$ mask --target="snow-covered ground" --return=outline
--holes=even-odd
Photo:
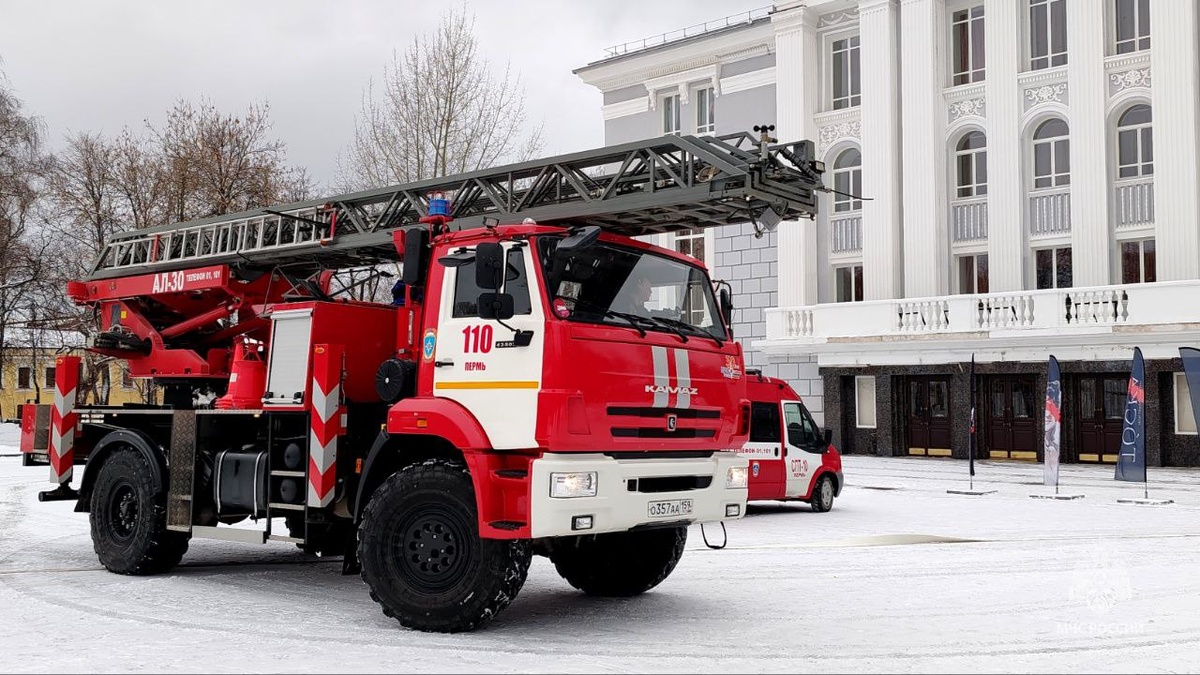
[[[12,455],[18,452],[19,442],[20,428],[18,424],[0,422],[0,456]]]
[[[802,505],[756,505],[749,516],[730,525],[725,550],[708,550],[694,527],[683,560],[669,580],[641,598],[591,600],[572,590],[545,559],[536,557],[527,584],[513,605],[487,628],[471,634],[435,635],[409,631],[383,616],[357,577],[340,576],[340,561],[307,558],[285,543],[258,547],[195,539],[182,567],[167,575],[145,578],[122,577],[100,570],[91,548],[86,515],[73,513],[71,502],[38,503],[35,492],[48,487],[46,467],[21,468],[17,458],[0,456],[0,670],[24,672],[144,671],[408,672],[764,672],[936,671],[941,672],[1193,672],[1200,664],[1200,471],[1152,469],[1151,496],[1175,499],[1169,506],[1123,505],[1117,497],[1141,497],[1142,485],[1112,482],[1112,467],[1063,467],[1063,490],[1087,495],[1076,501],[1034,500],[1028,494],[1044,492],[1039,465],[980,462],[976,487],[998,490],[984,497],[949,495],[946,489],[966,487],[965,464],[957,460],[845,457],[848,485],[831,513],[815,514]]]

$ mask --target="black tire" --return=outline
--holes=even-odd
[[[304,516],[300,514],[293,514],[286,517],[286,524],[290,536],[305,539],[305,543],[296,543],[297,548],[308,554],[323,556],[336,556],[345,554],[348,539],[353,533],[353,524],[348,520],[336,519],[326,523],[309,523],[306,532]]]
[[[359,529],[358,551],[362,576],[374,600],[381,605],[383,613],[407,627],[427,632],[456,632],[472,630],[499,614],[516,597],[525,582],[532,557],[529,541],[484,539],[479,536],[475,498],[471,477],[463,464],[441,459],[433,459],[405,468],[389,477],[373,494],[365,510]]]
[[[813,511],[820,513],[831,511],[833,505],[835,488],[831,477],[827,474],[819,477],[817,483],[813,489],[813,493],[810,498],[810,505]]]
[[[573,587],[589,595],[604,597],[626,597],[638,595],[652,589],[667,578],[676,566],[683,552],[687,537],[687,527],[668,528],[611,533],[580,537],[573,541],[557,543],[549,556],[559,574]]]
[[[178,564],[188,548],[189,534],[166,530],[166,504],[165,486],[156,481],[148,459],[134,448],[116,448],[102,466],[91,495],[90,510],[91,533],[95,551],[103,565],[111,572],[130,575],[149,575],[168,571]]]

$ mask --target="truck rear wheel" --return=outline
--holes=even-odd
[[[608,597],[628,597],[646,592],[666,579],[676,566],[683,552],[687,537],[687,527],[669,528],[600,534],[580,537],[573,541],[557,544],[549,556],[559,574],[574,587],[589,595]]]
[[[148,459],[136,450],[127,447],[115,449],[102,466],[91,495],[90,510],[91,533],[95,550],[102,564],[111,572],[132,575],[148,575],[168,571],[177,565],[188,548],[188,534],[166,530],[165,487],[156,480]]]
[[[433,459],[405,468],[389,477],[375,492],[367,506],[359,530],[359,555],[363,578],[384,613],[409,628],[434,632],[456,632],[470,630],[493,618],[511,603],[525,583],[531,560],[530,542],[488,539],[479,537],[474,491],[470,475],[464,465],[441,459]]]

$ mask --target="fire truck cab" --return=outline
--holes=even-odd
[[[759,370],[747,370],[747,391],[751,404],[751,424],[749,440],[743,447],[741,454],[750,460],[749,500],[807,501],[815,512],[828,512],[844,484],[840,453],[832,443],[832,431],[826,428],[823,432],[813,419],[800,397],[787,382],[777,378],[764,377]]]

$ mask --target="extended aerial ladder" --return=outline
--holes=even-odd
[[[68,292],[76,302],[99,308],[101,326],[91,345],[94,351],[125,360],[133,377],[219,380],[228,376],[233,340],[242,336],[261,339],[267,322],[262,308],[288,298],[326,298],[333,272],[398,261],[403,230],[411,226],[426,227],[432,198],[451,205],[442,229],[469,230],[492,224],[531,221],[546,224],[599,227],[628,237],[745,222],[767,229],[781,221],[814,217],[823,166],[815,159],[812,141],[777,144],[764,132],[759,139],[747,133],[710,137],[672,135],[419,182],[116,234],[109,240],[88,277],[69,284]]]
[[[519,222],[527,217],[541,223],[595,225],[632,236],[743,222],[759,222],[770,228],[780,221],[811,217],[816,213],[815,192],[823,188],[811,141],[772,145],[745,132],[715,137],[668,136],[391,187],[117,234],[107,243],[87,281],[192,268],[204,265],[229,265],[235,268],[285,268],[298,277],[323,270],[368,265],[396,259],[393,231],[429,215],[429,195],[440,194],[450,199],[454,228],[468,229],[492,222]]]

